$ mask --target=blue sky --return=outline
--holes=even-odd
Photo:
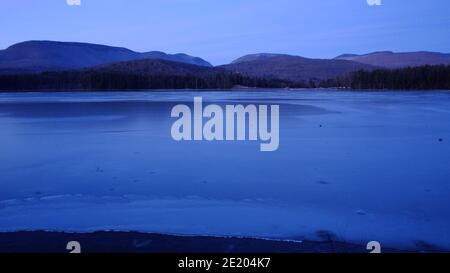
[[[426,50],[431,51],[450,52],[450,0],[383,0],[380,6],[371,6],[364,0],[126,0],[81,0],[81,6],[69,6],[65,0],[2,0],[0,12],[0,48],[5,48],[17,42],[28,40],[52,40],[89,42],[126,47],[138,51],[160,50],[170,53],[182,52],[204,58],[214,64],[223,64],[248,53],[268,52],[293,54],[307,57],[328,58],[344,53],[364,53],[381,50],[408,51]]]

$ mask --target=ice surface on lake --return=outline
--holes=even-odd
[[[31,230],[41,229],[70,231],[125,230],[179,234],[248,236],[283,239],[319,239],[324,230],[333,235],[334,239],[362,243],[375,240],[386,246],[416,249],[420,245],[450,250],[450,92],[389,92],[289,91],[267,90],[263,92],[201,92],[28,93],[0,94],[0,231]],[[259,151],[259,142],[174,142],[169,133],[174,119],[169,118],[172,106],[181,102],[192,103],[194,96],[203,96],[204,103],[246,103],[280,104],[280,148],[277,152],[263,153]]]

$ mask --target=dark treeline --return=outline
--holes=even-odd
[[[237,74],[225,73],[201,77],[197,76],[183,75],[158,75],[136,74],[128,74],[112,72],[70,71],[64,72],[51,72],[36,74],[0,75],[0,90],[8,91],[25,90],[129,90],[152,89],[228,89],[238,86],[242,86],[262,88],[308,87],[302,83],[294,84],[287,81],[272,79],[264,79],[247,77]]]
[[[403,89],[407,90],[422,89],[428,90],[433,89],[443,89],[450,90],[450,66],[440,65],[435,66],[424,66],[390,70],[385,69],[370,71],[359,71],[351,74],[347,79],[343,79],[336,83],[337,85],[350,87],[353,89]]]
[[[205,76],[193,75],[161,75],[133,74],[117,72],[106,72],[85,70],[81,71],[50,72],[34,74],[0,75],[0,90],[6,91],[35,90],[131,90],[154,89],[228,89],[238,86],[261,88],[329,88],[376,89],[402,89],[406,90],[423,89],[427,90],[434,89],[445,89],[450,90],[450,66],[438,65],[440,66],[425,66],[390,70],[384,69],[369,71],[359,71],[342,78],[323,81],[315,79],[307,82],[293,83],[285,80],[254,78],[232,73],[219,73]]]

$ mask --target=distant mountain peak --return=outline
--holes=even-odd
[[[286,56],[292,56],[290,55],[285,54],[267,53],[256,53],[254,54],[249,54],[241,57],[233,61],[232,60],[232,64],[236,64],[239,63],[252,61],[270,58]]]
[[[360,56],[356,54],[349,54],[345,53],[347,54],[343,54],[336,57],[333,59],[338,59],[347,58]]]
[[[339,60],[346,60],[353,61],[365,64],[388,68],[395,68],[410,67],[426,65],[436,65],[443,64],[445,65],[450,64],[450,54],[441,53],[437,52],[421,51],[415,52],[403,52],[381,51],[364,54],[360,55],[354,54],[344,54],[339,56],[334,59]]]
[[[73,46],[71,47],[81,46],[88,47],[94,49],[109,49],[122,50],[126,51],[133,52],[132,50],[122,47],[109,46],[105,45],[92,43],[74,42],[63,42],[59,41],[43,40],[30,40],[28,41],[20,42],[12,45],[6,49],[14,49],[32,47],[42,47],[46,46],[49,47],[66,46],[68,47]]]
[[[65,42],[42,40],[34,40],[18,43],[13,45],[4,50],[0,50],[0,73],[32,72],[53,71],[84,68],[104,64],[143,59],[159,59],[202,66],[212,67],[210,63],[200,58],[181,53],[172,55],[157,51],[153,51],[144,53],[136,52],[126,48],[110,46],[98,44],[74,42]]]
[[[382,54],[396,54],[392,51],[377,51],[373,52],[366,55],[370,55],[373,54],[371,55]]]

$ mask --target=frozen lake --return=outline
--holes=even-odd
[[[294,240],[308,239],[319,240],[331,237],[337,240],[362,243],[375,240],[386,246],[407,249],[438,248],[450,249],[450,92],[387,92],[291,91],[267,90],[263,92],[201,92],[23,93],[0,93],[0,231],[35,230],[40,229],[62,231],[126,230],[188,235],[245,236]],[[280,104],[280,146],[277,152],[263,153],[259,151],[259,142],[174,142],[169,131],[175,119],[169,117],[172,107],[181,102],[192,105],[194,96],[202,96],[204,103]]]

